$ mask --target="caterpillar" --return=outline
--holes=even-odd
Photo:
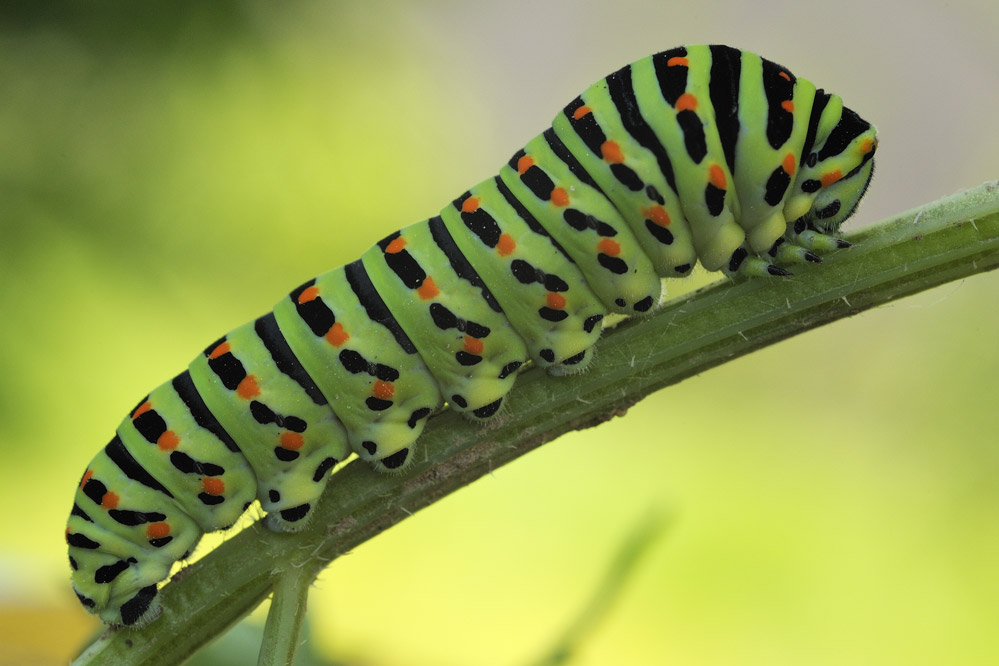
[[[677,47],[636,61],[598,81],[567,105],[548,128],[515,153],[496,175],[470,188],[433,217],[408,226],[378,242],[359,259],[301,284],[269,312],[214,341],[180,374],[151,391],[125,416],[111,441],[90,461],[75,494],[66,532],[74,591],[85,608],[111,625],[142,626],[158,616],[157,587],[207,532],[228,528],[257,500],[271,529],[290,532],[304,526],[333,469],[353,452],[384,472],[404,469],[428,418],[446,404],[473,420],[494,417],[526,361],[559,375],[585,370],[607,314],[648,315],[661,303],[663,278],[687,276],[696,265],[731,276],[785,276],[794,264],[821,261],[821,254],[850,245],[835,234],[855,210],[872,177],[877,130],[831,93],[752,53],[721,45]]]

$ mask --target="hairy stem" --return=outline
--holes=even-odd
[[[670,302],[653,317],[630,320],[604,334],[597,346],[598,360],[586,374],[554,379],[535,369],[523,373],[509,397],[507,414],[484,426],[468,423],[451,411],[433,418],[420,441],[416,461],[400,476],[379,475],[357,460],[335,474],[307,529],[295,534],[276,534],[255,523],[188,568],[162,591],[164,615],[143,629],[107,633],[78,658],[76,665],[106,663],[159,665],[179,663],[245,615],[273,590],[275,572],[297,567],[316,572],[342,554],[457,489],[566,432],[591,427],[617,416],[646,395],[769,344],[899,298],[999,266],[999,181],[942,199],[848,237],[856,246],[829,256],[823,266],[798,268],[792,278],[719,283]]]
[[[258,666],[284,666],[294,664],[297,651],[301,640],[302,627],[305,619],[308,591],[319,570],[307,562],[295,567],[288,568],[277,576],[274,585],[273,597],[264,630],[258,662]]]

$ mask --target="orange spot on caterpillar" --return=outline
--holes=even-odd
[[[225,491],[225,485],[222,479],[214,477],[204,477],[202,480],[202,485],[204,492],[210,495],[222,495]]]
[[[783,71],[779,71],[778,76],[779,76],[790,82],[790,77],[788,73]]]
[[[621,248],[619,243],[609,238],[604,238],[597,245],[598,250],[604,254],[614,257],[620,254]]]
[[[422,300],[429,300],[437,296],[440,292],[433,281],[432,277],[427,276],[420,287],[416,291]]]
[[[314,285],[309,287],[302,291],[297,300],[298,304],[303,304],[311,301],[315,299],[319,296],[319,289]]]
[[[574,120],[578,120],[588,114],[592,113],[592,109],[588,106],[584,105],[574,111],[573,116]]]
[[[242,379],[236,389],[237,394],[242,398],[248,400],[259,395],[260,391],[257,381],[254,375],[250,374]]]
[[[108,491],[102,496],[101,503],[101,507],[105,509],[113,509],[117,507],[121,498],[116,492]]]
[[[530,168],[535,164],[534,160],[529,155],[525,155],[518,159],[517,166],[517,170],[519,174],[523,175]]]
[[[224,342],[216,346],[209,355],[209,359],[214,359],[219,357],[231,351],[231,346],[229,342]],[[150,403],[146,403],[147,406]]]
[[[558,310],[562,310],[566,304],[566,298],[560,294],[553,292],[548,292],[546,296],[546,300],[548,307]]]
[[[82,489],[90,479],[94,473],[92,469],[88,469],[81,480],[80,487]]]
[[[553,188],[551,195],[551,200],[554,205],[558,207],[566,207],[569,203],[569,196],[566,190],[560,187]]]
[[[288,431],[284,431],[280,437],[280,447],[291,450],[300,450],[304,444],[304,440],[301,434]]]
[[[602,155],[604,160],[609,163],[623,163],[625,159],[619,144],[612,140],[607,140],[602,144],[601,149]]]
[[[795,172],[796,166],[796,161],[793,153],[788,153],[782,162],[782,166],[784,170],[789,176],[793,176]]]
[[[677,100],[675,107],[676,111],[696,110],[698,105],[698,101],[696,97],[689,93],[683,93]]]
[[[389,400],[393,398],[395,390],[393,383],[386,381],[376,380],[372,388],[372,395],[377,398],[384,400]]]
[[[147,537],[151,539],[156,539],[163,538],[169,535],[171,530],[169,524],[165,522],[158,522],[147,525],[146,532]]]
[[[482,341],[476,338],[466,335],[464,338],[464,350],[471,354],[477,355],[481,355],[483,351],[484,345]]]
[[[335,322],[330,328],[325,335],[325,339],[332,345],[335,347],[339,347],[347,341],[351,336],[344,330],[342,325],[338,322]]]
[[[501,256],[507,256],[513,253],[516,248],[516,242],[509,234],[503,233],[500,237],[496,247],[497,253]]]
[[[709,170],[709,182],[716,187],[723,190],[727,188],[727,180],[723,169],[717,164],[712,164]]]
[[[794,104],[792,100],[785,100],[781,102],[781,108],[790,113],[794,113]]]
[[[826,187],[836,182],[842,178],[842,174],[840,170],[836,169],[823,175],[820,180],[823,187]]]
[[[132,414],[131,418],[134,420],[146,412],[152,409],[151,402],[147,401],[141,404]]]
[[[865,155],[873,150],[876,144],[874,140],[868,137],[862,140],[858,147],[861,154]]]
[[[670,58],[667,62],[668,67],[680,66],[689,67],[689,60],[685,57],[675,56]]]
[[[462,204],[461,211],[465,213],[470,213],[475,211],[479,208],[480,202],[480,198],[472,196],[466,199]]]
[[[162,451],[172,451],[179,445],[180,439],[173,430],[167,430],[158,437],[157,442],[158,448]]]
[[[671,220],[666,210],[661,205],[656,205],[642,211],[646,218],[650,219],[655,224],[662,227],[670,226]]]
[[[389,243],[385,249],[385,253],[390,254],[396,254],[402,251],[407,243],[404,237],[399,236]]]

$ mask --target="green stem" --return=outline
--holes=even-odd
[[[311,553],[311,564],[318,568],[423,508],[494,469],[563,434],[607,421],[650,393],[782,339],[919,291],[999,266],[999,183],[993,182],[941,200],[869,228],[849,238],[856,246],[829,256],[823,266],[800,266],[792,278],[719,283],[672,301],[653,317],[630,320],[604,334],[597,346],[598,355],[591,371],[575,376],[554,379],[535,369],[523,373],[508,400],[509,412],[518,418],[498,419],[485,427],[466,422],[450,411],[433,418],[421,439],[418,459],[403,475],[379,475],[357,460],[335,474],[305,531],[293,534],[271,533],[256,523],[189,567],[162,591],[164,615],[146,628],[112,633],[79,658],[75,664],[176,664],[240,619],[272,591],[273,571],[286,569],[297,553]]]
[[[557,666],[567,663],[574,657],[580,646],[587,637],[592,636],[598,623],[605,618],[620,595],[627,581],[644,555],[669,524],[667,519],[660,515],[650,514],[637,524],[626,537],[592,597],[544,657],[537,661],[533,662],[534,666]]]
[[[258,666],[292,666],[301,640],[301,632],[306,614],[307,598],[310,587],[318,572],[315,567],[301,564],[288,568],[277,576],[272,600],[264,630],[258,662]]]

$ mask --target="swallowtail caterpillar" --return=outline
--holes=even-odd
[[[589,363],[606,314],[649,315],[660,302],[663,278],[684,277],[696,264],[734,276],[783,276],[797,262],[819,262],[821,253],[849,246],[835,232],[855,210],[872,177],[877,130],[831,95],[773,62],[726,45],[678,47],[640,60],[598,81],[567,105],[548,128],[517,151],[495,176],[471,187],[434,216],[401,229],[374,245],[359,259],[300,285],[268,313],[212,342],[184,371],[146,395],[126,416],[108,445],[94,457],[80,481],[66,531],[74,590],[85,607],[109,624],[139,626],[157,617],[156,591],[176,561],[186,558],[204,533],[229,527],[257,499],[272,530],[292,531],[304,526],[335,465],[354,453],[383,471],[403,470],[429,416],[446,404],[473,420],[495,416],[525,361],[556,375],[579,372]]]

